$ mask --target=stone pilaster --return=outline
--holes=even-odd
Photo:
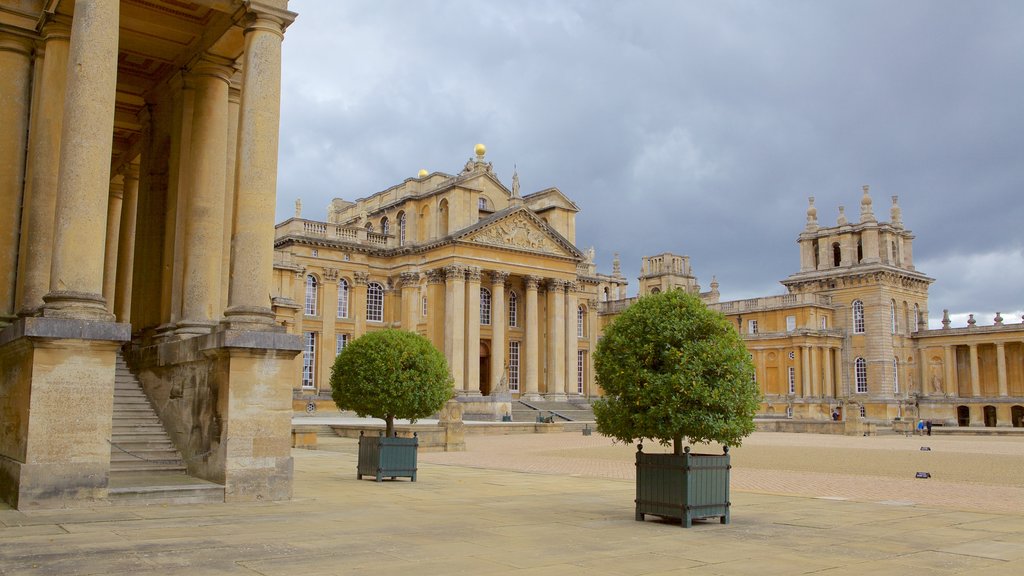
[[[465,389],[468,395],[480,395],[480,316],[481,268],[473,266],[469,266],[466,271],[466,315],[465,320],[466,324],[465,337]]]
[[[274,317],[270,301],[273,261],[273,247],[280,110],[281,68],[281,46],[285,21],[278,15],[249,14],[245,26],[245,52],[242,65],[243,75],[239,116],[235,182],[236,210],[233,222],[231,268],[228,307],[225,311],[225,322],[232,326],[268,329],[273,325]]]
[[[117,269],[115,277],[115,288],[114,311],[118,322],[129,322],[131,309],[135,238],[139,183],[139,166],[137,162],[132,162],[124,175],[124,188],[119,229],[117,264]]]
[[[438,350],[445,350],[444,331],[445,333],[443,307],[445,299],[445,276],[444,269],[438,268],[426,271],[427,283],[428,315],[425,319],[428,337]]]
[[[118,246],[124,188],[124,175],[117,175],[110,182],[107,206],[105,249],[103,272],[103,289],[102,294],[107,306],[108,311],[115,312],[114,307],[116,280]]]
[[[416,272],[402,272],[399,276],[401,291],[401,298],[402,302],[401,313],[401,325],[404,330],[415,332],[417,331],[417,319],[419,316],[419,283],[420,275]]]
[[[951,345],[944,345],[945,391],[948,397],[954,397],[958,395],[957,371],[955,366],[956,362],[956,355]]]
[[[31,60],[33,45],[29,39],[12,35],[0,30],[0,89],[0,185],[0,206],[4,207],[0,212],[0,326],[14,319],[16,302],[19,238],[22,200],[24,189],[25,162],[32,95],[32,71]]]
[[[1000,342],[996,344],[997,362],[997,371],[998,393],[1000,397],[1004,397],[1008,396],[1008,391],[1007,370],[1005,350],[1005,344]]]
[[[222,318],[223,312],[227,307],[230,283],[231,241],[235,191],[235,176],[239,112],[240,102],[240,73],[236,70],[229,87],[228,98],[228,122],[227,153],[225,177],[223,231],[221,262],[221,300],[219,310]]]
[[[833,377],[832,356],[833,352],[830,347],[822,348],[823,362],[823,374],[824,378],[823,385],[823,395],[829,397],[835,397],[839,396],[833,385]]]
[[[980,370],[977,346],[976,344],[970,344],[969,347],[970,369],[971,385],[971,393],[972,397],[981,397],[980,380]]]
[[[548,279],[547,284],[547,306],[548,310],[547,319],[547,370],[546,391],[548,395],[557,398],[564,397],[565,381],[565,312],[564,281],[557,279]]]
[[[525,289],[525,308],[524,312],[525,344],[525,357],[522,362],[523,383],[522,398],[529,400],[540,399],[539,390],[539,327],[538,288],[541,278],[533,275],[524,277]]]
[[[106,202],[109,188],[116,85],[120,2],[116,0],[97,0],[76,4],[70,43],[68,69],[73,72],[67,82],[61,142],[73,144],[61,148],[49,293],[43,298],[45,316],[107,321],[114,318],[106,309],[102,295]]]
[[[492,300],[491,313],[491,328],[492,332],[491,341],[490,372],[489,388],[492,392],[498,389],[502,378],[507,378],[505,360],[507,353],[506,333],[507,329],[505,295],[505,286],[509,273],[500,271],[490,271]]]
[[[19,261],[18,314],[33,315],[43,304],[43,297],[49,289],[49,279],[53,246],[53,221],[56,208],[57,187],[60,157],[64,94],[66,90],[70,33],[70,28],[66,23],[50,22],[43,27],[42,61],[37,54],[36,67],[42,67],[38,77],[41,84],[32,114],[27,164],[27,181],[31,183],[31,193],[25,197],[21,223],[22,236]]]
[[[362,336],[366,331],[367,303],[367,291],[369,280],[369,274],[366,272],[356,272],[353,274],[354,284],[350,293],[350,311],[355,321],[355,326],[354,339]]]
[[[220,318],[223,251],[225,197],[229,116],[228,89],[233,70],[229,64],[205,59],[194,65],[191,72],[194,94],[189,167],[190,182],[185,223],[183,284],[182,289],[181,316],[178,326],[178,333],[192,334],[209,332]]]
[[[578,378],[578,300],[577,293],[578,287],[575,282],[566,282],[565,287],[565,294],[564,299],[565,305],[564,344],[564,372],[565,376],[564,389],[565,394],[569,396],[579,395]]]
[[[818,398],[822,396],[821,389],[822,382],[821,384],[818,356],[825,350],[818,347],[812,347],[809,349],[811,354],[810,361],[810,395],[815,398]]]
[[[457,265],[449,265],[444,268],[446,281],[445,288],[445,318],[444,322],[445,334],[444,338],[445,352],[453,378],[456,391],[466,392],[465,363],[465,346],[466,342],[465,331],[466,322],[465,293],[465,268]]]

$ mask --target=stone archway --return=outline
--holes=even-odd
[[[970,413],[969,406],[961,405],[956,407],[957,421],[958,426],[965,427],[970,425]]]
[[[1012,427],[1018,427],[1016,428],[1024,427],[1024,406],[1015,405],[1011,407],[1011,421]]]
[[[995,406],[987,405],[983,407],[984,425],[987,427],[997,427],[997,411]]]
[[[479,363],[480,391],[483,396],[490,396],[491,392],[490,361],[490,341],[481,340],[480,344]]]

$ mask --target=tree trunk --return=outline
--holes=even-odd
[[[673,440],[673,447],[675,455],[683,455],[682,437],[675,437]]]
[[[394,416],[389,414],[385,416],[386,425],[385,436],[388,437],[393,437],[395,433],[394,428]]]

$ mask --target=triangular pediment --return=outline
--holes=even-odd
[[[515,250],[555,255],[567,258],[578,259],[583,256],[575,247],[538,217],[525,208],[514,208],[497,213],[473,226],[457,237],[459,241],[500,247]]]

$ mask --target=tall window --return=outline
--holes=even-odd
[[[821,319],[821,329],[825,330],[828,326],[828,320],[826,316],[822,316]]]
[[[896,334],[898,330],[898,324],[896,310],[896,305],[895,300],[891,300],[891,333]]]
[[[491,325],[491,292],[486,288],[480,287],[480,325]]]
[[[488,203],[486,198],[482,197],[481,197],[479,198],[478,199],[478,209],[481,210],[487,210],[488,208]]]
[[[796,316],[792,315],[786,317],[786,328],[787,332],[795,331],[796,327]]]
[[[586,350],[578,350],[577,367],[577,391],[580,395],[584,393],[585,372],[586,364]]]
[[[336,356],[342,352],[342,351],[347,345],[349,341],[349,334],[336,334]]]
[[[508,321],[509,327],[517,327],[518,325],[517,315],[518,309],[518,297],[515,291],[510,291],[508,297],[508,315],[509,317]]]
[[[920,310],[918,304],[914,304],[913,313],[913,324],[912,331],[917,333],[920,320]]]
[[[423,317],[427,317],[428,313],[428,300],[426,296],[422,296],[422,308],[421,312]]]
[[[520,341],[509,341],[509,348],[508,384],[510,392],[519,392],[520,355]]]
[[[374,227],[372,222],[367,222],[365,225],[365,227],[368,232],[372,232],[374,231]]]
[[[900,390],[899,378],[898,357],[894,357],[893,362],[893,371],[894,379],[893,390],[894,394],[899,394]]]
[[[380,223],[381,229],[381,233],[385,235],[389,234],[390,230],[390,224],[389,220],[386,216],[382,218]]]
[[[748,333],[752,334],[756,334],[758,331],[758,324],[757,320],[748,320]]]
[[[867,368],[865,359],[859,356],[855,361],[855,371],[856,393],[867,393],[868,389],[867,378]]]
[[[337,314],[337,318],[348,318],[349,310],[349,285],[346,279],[339,279],[338,293]]]
[[[854,333],[865,333],[864,307],[863,302],[860,300],[856,300],[852,303],[853,317]]]
[[[303,361],[302,384],[302,388],[315,388],[315,383],[314,379],[315,363],[316,337],[316,332],[305,332],[305,345],[303,353]]]
[[[577,315],[577,338],[585,338],[585,311],[583,305],[578,306]]]
[[[374,282],[370,282],[367,288],[367,310],[366,317],[367,321],[378,322],[383,322],[383,316],[384,292],[382,284]]]
[[[398,236],[399,246],[404,246],[406,239],[406,226],[407,222],[405,212],[400,212],[397,218],[398,224]]]
[[[317,311],[318,287],[318,283],[314,275],[307,275],[306,279],[305,302],[305,315],[310,316],[317,316]]]
[[[788,369],[788,394],[795,394],[795,381],[796,383],[795,374],[795,367],[791,366]]]

